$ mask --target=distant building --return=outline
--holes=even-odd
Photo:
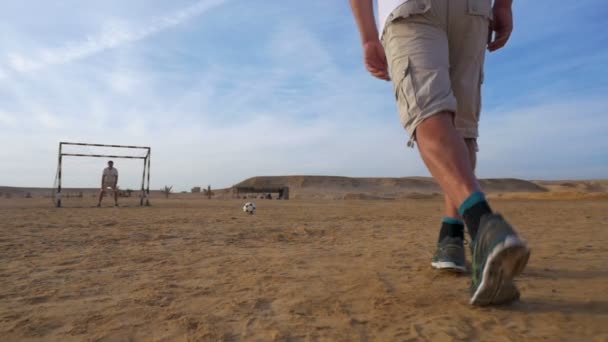
[[[264,194],[261,196],[268,198],[268,197],[272,198],[272,193],[277,194],[277,199],[284,200],[289,200],[289,187],[281,185],[270,186],[260,187],[240,186],[236,186],[232,188],[233,196],[239,198],[244,194],[246,195],[251,194]]]

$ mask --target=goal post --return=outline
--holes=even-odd
[[[59,142],[58,163],[54,186],[53,187],[53,200],[57,208],[62,206],[62,197],[63,161],[64,157],[81,157],[104,158],[139,159],[143,160],[141,184],[140,206],[149,206],[150,184],[151,148],[147,146],[117,145],[67,142]],[[119,149],[126,152],[123,154],[89,153],[78,153],[66,152],[64,148],[70,146],[74,146]],[[135,153],[136,150],[140,151],[140,154]]]

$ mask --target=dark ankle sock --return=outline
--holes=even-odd
[[[459,213],[463,218],[465,222],[472,240],[473,242],[477,235],[479,228],[480,220],[483,215],[493,213],[488,203],[485,198],[484,194],[480,192],[475,192],[468,197],[462,204],[459,209]]]
[[[460,238],[464,240],[464,223],[461,221],[450,217],[446,217],[442,219],[442,224],[438,240],[438,243],[442,241],[446,236],[452,237],[456,237]]]

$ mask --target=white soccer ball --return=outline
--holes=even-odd
[[[256,208],[255,204],[251,202],[247,202],[243,207],[243,211],[249,214],[254,214],[256,209]]]

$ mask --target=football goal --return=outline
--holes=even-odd
[[[117,192],[119,197],[138,197],[140,206],[149,206],[150,182],[151,148],[146,146],[113,145],[70,142],[60,142],[59,145],[57,169],[52,194],[53,203],[57,207],[62,207],[69,198],[80,198],[80,204],[86,197],[97,198],[100,189],[103,169],[107,166],[106,162],[112,160],[119,172]],[[106,191],[106,201],[115,195],[110,191]],[[100,162],[99,158],[107,159]]]

